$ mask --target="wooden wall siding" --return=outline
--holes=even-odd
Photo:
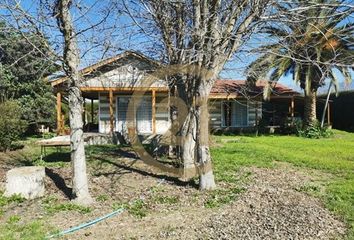
[[[151,66],[144,62],[140,61],[136,59],[127,59],[122,66],[117,66],[113,69],[100,73],[86,77],[87,80],[82,83],[79,87],[85,88],[90,87],[95,88],[124,87],[167,87],[165,80],[158,80],[154,81],[151,85],[142,83],[142,81],[151,68]]]
[[[209,106],[210,122],[209,122],[211,130],[216,129],[220,129],[222,126],[222,101],[224,100],[219,99],[217,100],[210,100],[209,102]],[[256,102],[252,102],[248,101],[248,126],[255,126],[256,114]],[[257,105],[258,109],[258,118],[260,119],[262,116],[262,103],[260,102],[259,101]]]
[[[210,129],[213,129],[220,128],[222,124],[222,120],[221,117],[222,115],[221,110],[221,106],[222,100],[210,100],[209,103],[209,119],[210,117],[209,125]]]
[[[255,126],[256,122],[256,114],[258,118],[258,122],[262,117],[262,102],[250,101],[248,101],[248,125],[251,126]],[[257,115],[256,112],[256,106],[258,109]]]
[[[110,112],[109,108],[110,108],[108,93],[106,94],[100,93],[99,96],[99,132],[102,133],[109,133],[110,131]],[[114,100],[113,108],[114,126],[116,121],[115,116],[115,112],[116,105]]]

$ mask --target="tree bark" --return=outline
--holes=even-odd
[[[195,168],[195,164],[196,152],[195,145],[196,147],[196,124],[195,117],[192,111],[189,111],[188,115],[186,119],[182,124],[181,137],[181,141],[179,144],[181,147],[180,157],[181,157],[183,163],[184,175],[184,179],[186,180],[190,178],[194,172]]]
[[[79,53],[70,11],[71,0],[58,0],[56,3],[58,24],[64,38],[64,68],[69,79],[68,95],[69,101],[69,115],[71,132],[70,134],[71,158],[73,177],[73,195],[74,199],[78,204],[87,205],[91,204],[93,201],[90,195],[88,187],[88,182],[86,170],[86,163],[83,134],[83,122],[82,118],[83,106],[83,101],[81,91],[79,87],[81,77],[78,68],[80,60]]]
[[[196,168],[199,175],[199,186],[200,190],[210,190],[216,188],[212,167],[212,161],[209,148],[209,124],[208,101],[208,96],[209,90],[204,81],[198,89],[197,97],[188,98],[188,95],[182,95],[184,102],[189,105],[188,110],[188,114],[186,118],[183,118],[183,122],[181,132],[181,148],[182,152],[181,156],[184,166],[184,176],[191,176],[192,171],[194,173]]]
[[[209,132],[208,123],[209,121],[206,115],[205,110],[202,110],[203,106],[197,106],[194,110],[190,110],[188,116],[183,124],[181,142],[181,151],[182,149],[181,157],[183,162],[184,168],[184,172],[185,180],[192,176],[192,173],[194,173],[196,168],[199,175],[199,186],[200,190],[213,190],[216,186],[212,169],[212,161],[209,148]],[[205,108],[207,112],[207,105]]]
[[[73,177],[73,196],[76,202],[80,204],[87,205],[92,203],[93,201],[90,195],[88,187],[88,182],[86,170],[86,162],[84,145],[83,130],[83,123],[81,115],[83,108],[82,106],[83,100],[81,96],[81,92],[79,88],[75,86],[69,88],[69,109],[70,127],[71,131],[70,135],[71,153],[71,158]]]
[[[312,90],[309,92],[308,93],[305,89],[304,110],[304,127],[306,128],[314,124],[315,124],[316,120],[317,120],[316,115],[316,104],[317,92],[313,90]]]
[[[197,164],[198,162],[200,180],[199,185],[200,190],[213,190],[216,186],[214,176],[212,168],[212,159],[210,154],[209,143],[209,122],[208,99],[208,91],[206,91],[203,88],[200,92],[201,95],[197,101],[196,117],[197,127]]]

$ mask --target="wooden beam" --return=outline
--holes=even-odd
[[[242,98],[244,97],[237,95],[239,94],[224,94],[220,93],[222,94],[211,94],[209,95],[209,99],[228,99],[232,98],[230,99],[235,98]]]
[[[293,96],[291,99],[291,120],[293,124],[294,122],[294,117],[295,109],[294,111],[295,107],[295,103],[294,98]]]
[[[110,133],[113,134],[114,128],[114,113],[113,106],[114,108],[113,103],[114,105],[113,97],[113,90],[109,90],[109,104],[110,120]]]
[[[229,94],[221,93],[212,93],[209,95],[209,99],[242,99],[246,98],[242,95],[237,94],[233,93]],[[270,97],[269,101],[273,99],[289,99],[297,97],[301,98],[300,97],[302,96],[295,96],[287,95],[285,96],[270,96]]]
[[[92,98],[91,100],[91,121],[92,125],[94,121],[94,102]]]
[[[255,125],[258,129],[258,102],[256,99],[255,104]]]
[[[156,94],[155,90],[152,90],[152,133],[155,134],[156,134]]]
[[[83,114],[82,112],[83,118],[83,125],[85,128],[86,122],[86,100],[87,99],[83,98]]]
[[[164,87],[80,87],[81,91],[86,92],[93,92],[102,91],[104,92],[113,90],[112,91],[130,92],[134,92],[138,91],[142,92],[156,90],[154,91],[164,92],[168,92],[168,88]]]
[[[61,101],[62,99],[61,92],[57,92],[56,100],[57,100],[56,108],[57,112],[57,133],[59,136],[62,132],[62,124],[61,117],[62,119],[61,115],[62,117],[61,110]]]

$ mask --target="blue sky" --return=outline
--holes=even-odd
[[[103,25],[93,30],[87,31],[79,36],[79,45],[81,49],[82,58],[81,67],[92,64],[99,60],[115,55],[124,50],[136,50],[146,54],[150,53],[149,49],[154,48],[154,41],[153,37],[148,37],[140,32],[138,28],[132,27],[133,23],[127,15],[121,14],[116,8],[115,2],[121,7],[121,1],[98,0],[83,0],[78,2],[81,10],[76,9],[73,13],[73,17],[77,31],[81,31],[89,26],[98,22],[103,16],[108,7],[112,12]],[[245,52],[236,53],[234,58],[226,64],[224,69],[220,75],[221,78],[234,79],[245,79],[244,72],[246,66],[255,59],[255,56]],[[49,18],[49,22],[53,27],[42,27],[49,37],[50,35],[50,40],[53,44],[53,48],[60,54],[62,38],[56,27],[56,23],[54,18]],[[39,0],[25,0],[21,2],[21,6],[33,16],[38,19]],[[301,90],[292,80],[292,76],[291,75],[280,78],[280,82],[298,90]],[[265,39],[252,38],[246,45],[247,47],[259,45]],[[103,29],[104,26],[109,27],[115,26],[114,29]],[[88,11],[83,18],[81,13]],[[107,52],[105,47],[110,48]],[[348,21],[353,21],[353,16],[351,16],[352,19]],[[351,87],[354,88],[354,82]]]

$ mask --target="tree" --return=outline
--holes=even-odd
[[[93,200],[90,195],[88,187],[88,183],[86,169],[86,163],[83,134],[83,122],[82,118],[83,106],[83,100],[81,91],[79,85],[81,78],[79,71],[80,56],[70,11],[71,0],[57,0],[55,5],[54,14],[57,19],[58,26],[64,38],[64,69],[69,79],[68,88],[69,112],[70,125],[71,131],[70,136],[71,154],[73,173],[73,193],[78,203],[86,205],[91,204]]]
[[[264,32],[277,39],[277,43],[267,44],[262,46],[253,51],[262,53],[258,59],[249,65],[248,70],[248,80],[255,82],[256,80],[265,78],[268,73],[270,74],[269,79],[271,84],[277,81],[283,76],[291,73],[294,81],[300,84],[300,86],[304,91],[305,100],[304,111],[304,125],[307,127],[314,124],[316,120],[316,98],[318,88],[325,84],[327,78],[335,85],[338,92],[338,78],[335,72],[340,72],[344,77],[347,82],[351,81],[350,69],[353,69],[354,50],[353,46],[354,38],[354,32],[353,23],[345,23],[346,18],[353,12],[353,7],[342,5],[343,1],[331,0],[325,0],[307,1],[299,0],[291,3],[287,3],[282,6],[283,10],[298,9],[302,9],[297,15],[289,14],[279,23],[266,27]],[[305,16],[305,18],[299,20],[298,16]]]
[[[21,34],[19,29],[14,29],[8,26],[4,22],[0,22],[0,86],[1,92],[0,101],[12,100],[16,100],[22,108],[22,119],[26,120],[31,132],[34,132],[38,127],[38,123],[46,122],[53,126],[55,122],[55,102],[51,92],[50,86],[42,79],[46,76],[58,70],[58,66],[54,62],[54,58],[50,61],[46,55],[48,48],[47,40],[41,36],[32,33],[22,32]]]
[[[65,75],[68,77],[69,81],[63,84],[63,89],[68,97],[69,111],[69,116],[71,131],[70,139],[71,145],[71,156],[73,180],[73,195],[74,199],[77,203],[86,205],[91,203],[92,199],[89,193],[88,184],[83,137],[82,106],[83,102],[79,85],[82,79],[78,71],[79,65],[86,55],[92,62],[111,54],[115,54],[121,43],[119,34],[121,29],[117,27],[120,15],[116,2],[99,0],[91,1],[59,0],[53,1],[45,0],[38,2],[35,1],[31,4],[26,4],[16,0],[6,0],[0,3],[0,7],[3,8],[0,14],[0,20],[5,21],[11,29],[21,30],[17,32],[35,49],[39,50],[36,44],[25,33],[29,33],[48,37],[50,46],[46,60],[50,61],[52,57],[62,64]],[[83,64],[88,64],[91,62],[86,62]]]
[[[134,13],[141,16],[135,16],[130,9],[135,3],[126,4],[127,9],[136,22],[141,20],[142,31],[151,36],[157,33],[166,54],[166,63],[180,66],[181,72],[170,77],[170,89],[184,101],[188,110],[188,114],[180,125],[178,133],[181,137],[181,156],[185,167],[196,165],[200,178],[200,189],[215,189],[215,184],[209,147],[208,109],[207,104],[209,93],[225,63],[235,54],[250,36],[257,24],[261,22],[261,17],[276,3],[270,0],[248,0],[236,1],[220,0],[210,1],[204,0],[182,1],[167,1],[152,0],[143,2]],[[144,6],[144,13],[139,7]]]
[[[0,151],[7,151],[11,146],[14,140],[15,142],[20,136],[24,132],[26,124],[21,118],[21,109],[19,105],[14,101],[8,101],[0,103],[0,110],[1,114],[0,121]]]

